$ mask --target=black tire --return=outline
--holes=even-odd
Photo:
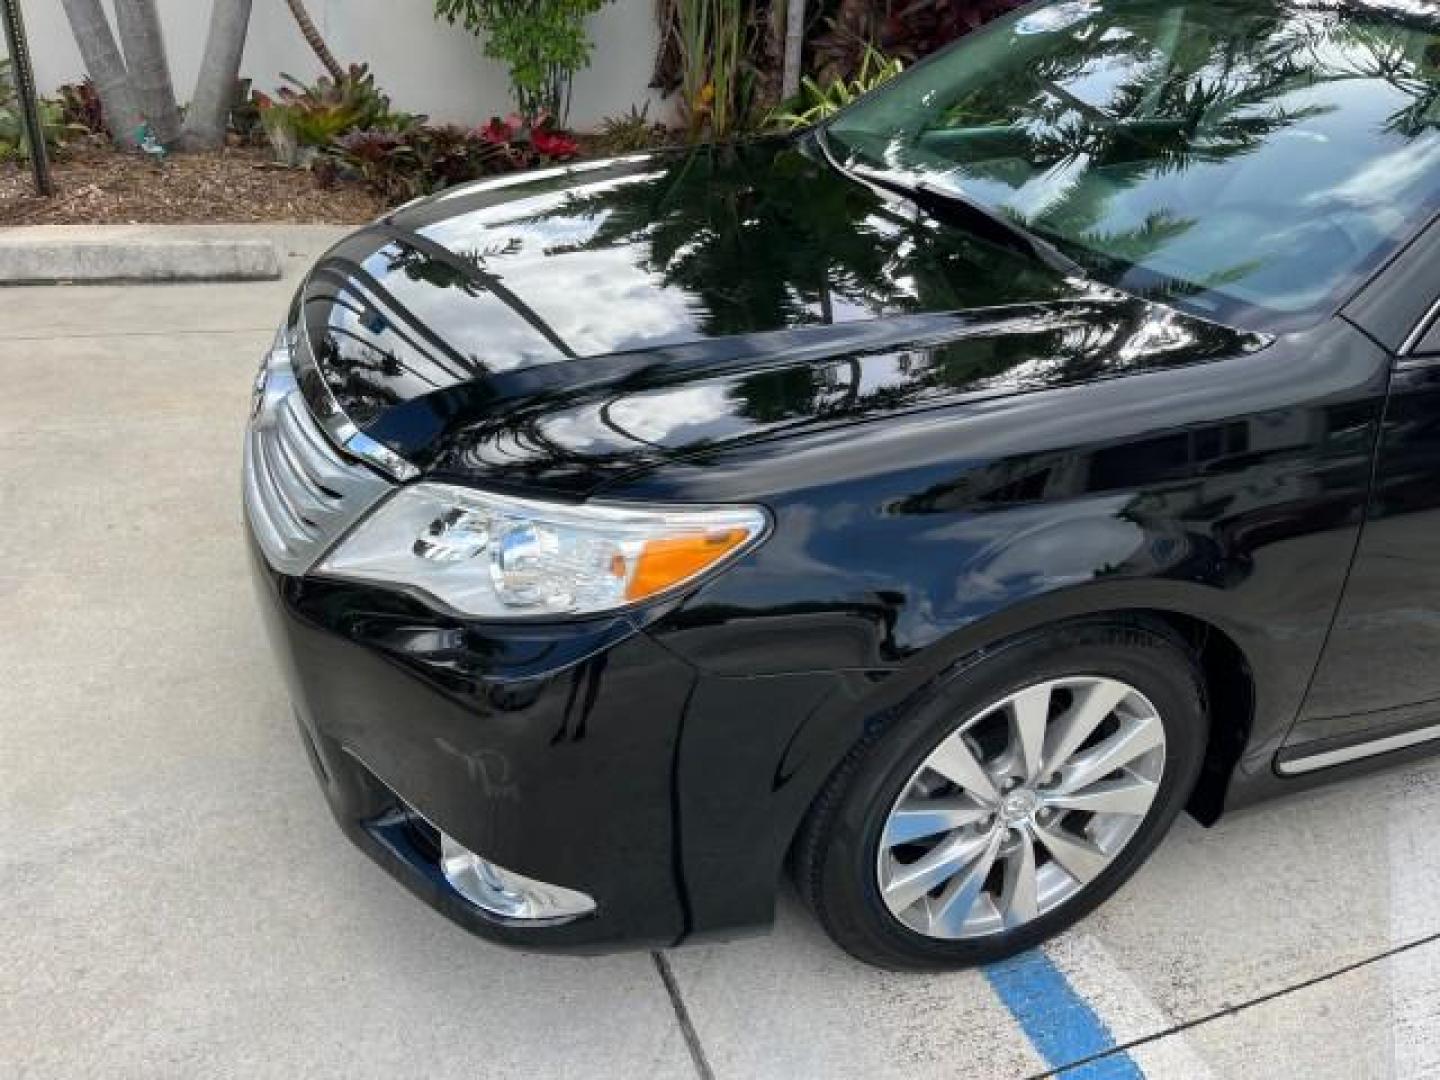
[[[1030,948],[1072,926],[1122,886],[1154,850],[1184,806],[1198,776],[1208,738],[1205,696],[1194,652],[1163,624],[1129,618],[1077,621],[1022,636],[960,664],[881,729],[866,737],[836,770],[807,816],[794,846],[793,871],[800,894],[833,940],[858,959],[892,970],[944,970],[994,962]],[[881,831],[901,790],[933,749],[966,719],[1012,693],[1044,680],[1083,675],[1106,676],[1124,681],[1145,695],[1158,710],[1166,736],[1165,762],[1157,795],[1137,832],[1109,866],[1070,899],[1024,925],[980,938],[942,940],[917,933],[892,916],[882,900],[875,870]]]

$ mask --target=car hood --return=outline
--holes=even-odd
[[[308,359],[335,402],[360,429],[428,472],[581,497],[616,477],[676,456],[820,425],[842,424],[975,396],[1012,393],[1229,355],[1261,346],[1264,340],[1061,276],[1033,261],[933,219],[832,169],[807,141],[786,139],[638,157],[463,187],[405,209],[342,242],[317,265],[301,292],[295,316],[305,327]]]

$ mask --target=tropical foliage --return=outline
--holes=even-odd
[[[793,110],[776,113],[772,122],[781,129],[792,130],[807,127],[830,117],[860,97],[900,74],[905,67],[900,59],[887,59],[872,47],[867,48],[860,67],[853,79],[838,78],[823,87],[809,76],[802,78],[799,103]]]
[[[0,57],[0,162],[27,157],[24,127],[12,73],[12,60]],[[85,134],[85,129],[67,119],[64,106],[58,101],[46,100],[40,102],[40,117],[47,147],[57,150],[67,138]]]
[[[605,118],[590,141],[592,150],[603,155],[615,155],[632,153],[666,145],[673,141],[670,130],[664,125],[650,119],[648,102],[640,107],[632,107],[627,113]]]
[[[233,109],[246,104],[236,91],[254,0],[211,0],[210,21],[197,82],[183,117],[174,90],[156,0],[111,0],[112,19],[101,0],[60,0],[90,77],[73,88],[84,94],[84,101],[65,94],[63,106],[91,131],[108,133],[119,146],[135,147],[150,138],[166,146],[179,145],[192,149],[209,149],[221,146],[230,130]],[[333,84],[343,83],[348,77],[329,51],[300,0],[286,1],[306,41],[327,69]],[[98,118],[103,113],[109,120],[102,127]]]
[[[280,163],[308,168],[327,186],[343,179],[361,180],[388,202],[401,202],[486,176],[570,160],[579,155],[579,144],[542,112],[528,121],[516,114],[475,127],[429,123],[426,117],[395,111],[366,64],[352,65],[338,80],[324,75],[309,85],[285,75],[286,84],[272,95],[254,93],[251,107],[236,107],[232,116],[236,141],[268,142]]]
[[[1021,0],[840,0],[836,3],[821,5],[829,11],[820,21],[820,30],[810,42],[810,68],[821,85],[855,76],[871,49],[910,63],[934,52],[1020,4]]]
[[[484,175],[489,161],[498,156],[499,150],[474,131],[454,126],[419,126],[403,131],[372,130],[352,132],[337,139],[332,156],[319,166],[317,173],[325,183],[339,175],[338,164],[343,162],[359,174],[367,184],[392,203],[399,203],[431,192],[449,184],[461,182]]]
[[[328,146],[339,137],[355,131],[373,129],[395,130],[409,125],[415,118],[392,112],[390,99],[376,87],[374,76],[365,64],[353,65],[339,80],[322,75],[315,83],[307,85],[288,75],[281,75],[287,85],[278,90],[275,99],[263,94],[255,96],[262,124],[280,161],[292,165],[301,163],[314,154],[309,152]]]
[[[723,138],[770,120],[795,127],[818,120],[898,71],[901,64],[921,58],[1017,5],[1020,0],[655,0],[662,41],[652,86],[678,97],[680,111],[691,140]],[[800,66],[811,74],[802,80]]]
[[[530,120],[542,114],[559,118],[562,123],[568,114],[573,75],[590,63],[592,44],[585,29],[584,20],[604,7],[608,0],[435,0],[435,14],[484,38],[484,53],[507,66],[513,95],[521,115]]]
[[[713,138],[726,138],[743,123],[753,85],[753,74],[746,64],[748,37],[747,5],[744,0],[673,0],[671,29],[681,61],[681,105],[692,138],[705,134]]]
[[[338,137],[317,167],[322,180],[329,182],[347,169],[354,172],[387,201],[397,203],[487,176],[570,160],[578,154],[578,143],[542,120],[537,124],[525,124],[518,116],[505,119],[493,118],[487,125],[477,128],[419,123],[357,131]]]

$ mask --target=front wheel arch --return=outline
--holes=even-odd
[[[891,678],[912,683],[883,703],[871,706],[859,730],[859,739],[869,736],[936,682],[955,675],[976,662],[1035,635],[1070,625],[1111,622],[1123,625],[1146,626],[1173,637],[1195,655],[1202,674],[1210,726],[1201,777],[1186,811],[1202,824],[1210,827],[1222,816],[1231,777],[1252,735],[1256,709],[1256,678],[1249,659],[1232,635],[1210,620],[1180,610],[1149,607],[1119,607],[1053,620],[1040,620],[977,645],[973,627],[965,633],[966,645],[937,644],[925,654],[948,653],[948,660],[915,679],[900,671]],[[808,809],[791,823],[786,864],[790,860]],[[833,775],[853,749],[855,742],[836,752],[826,772]],[[828,779],[817,784],[810,806],[819,798]],[[797,733],[791,744],[802,745],[806,740]],[[787,765],[777,771],[791,771]]]
[[[871,725],[823,785],[792,845],[791,867],[803,898],[837,941],[854,954],[882,966],[918,970],[987,962],[1032,946],[1088,912],[1128,879],[1166,832],[1197,778],[1209,736],[1200,660],[1184,636],[1162,620],[1126,613],[1089,617],[1041,627],[967,655]],[[1037,679],[1063,678],[1067,671],[1104,675],[1130,670],[1140,681],[1131,683],[1159,694],[1172,742],[1179,752],[1174,773],[1167,764],[1166,793],[1132,845],[1113,856],[1116,867],[1061,909],[981,941],[949,941],[938,952],[932,939],[917,949],[913,935],[908,942],[894,938],[895,927],[876,908],[876,897],[864,867],[899,769],[949,725],[947,717],[981,708],[1000,688],[1024,686],[1032,671]],[[1073,651],[1077,668],[1053,657]]]

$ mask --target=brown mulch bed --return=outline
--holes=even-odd
[[[162,163],[101,147],[68,150],[52,164],[59,195],[50,200],[35,196],[28,166],[0,165],[0,226],[52,224],[197,223],[279,222],[361,224],[382,213],[384,203],[358,183],[342,183],[321,189],[308,172],[275,166],[266,150],[243,148],[173,156]]]

